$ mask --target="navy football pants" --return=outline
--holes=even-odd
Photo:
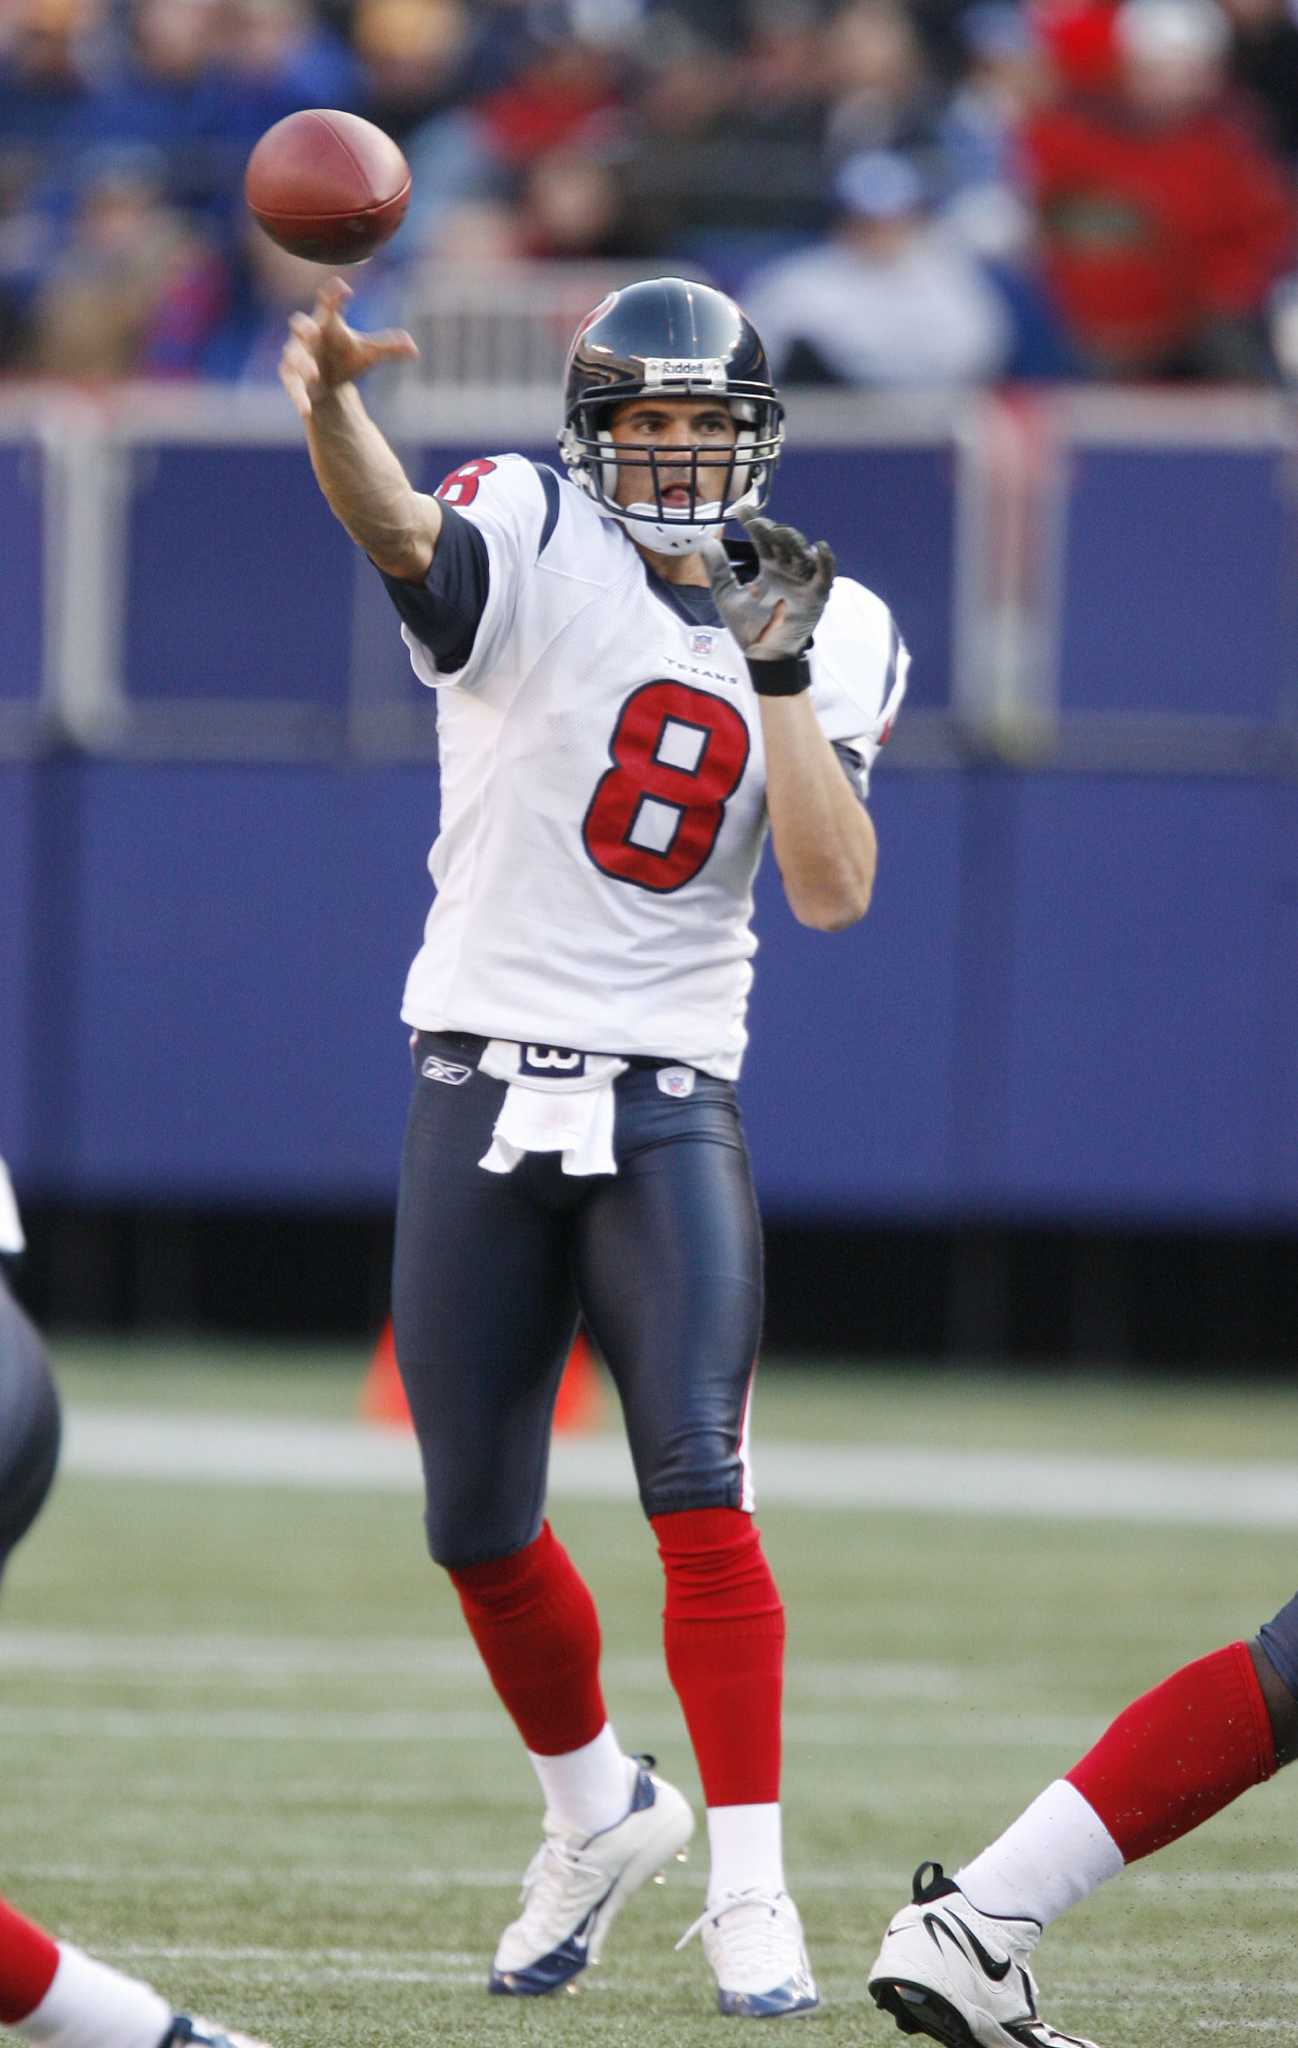
[[[60,1439],[60,1406],[40,1337],[13,1297],[0,1271],[0,1574],[10,1553],[37,1515],[51,1486],[57,1463]]]
[[[508,1176],[481,1169],[506,1085],[476,1071],[461,1086],[416,1075],[404,1149],[395,1248],[393,1310],[396,1349],[424,1461],[428,1547],[438,1563],[462,1566],[509,1554],[535,1539],[543,1518],[552,1409],[579,1312],[607,1361],[621,1400],[641,1499],[647,1514],[744,1504],[740,1439],[761,1322],[761,1237],[744,1138],[732,1084],[699,1074],[689,1098],[676,1100],[656,1085],[663,1062],[636,1064],[616,1081],[615,1176],[564,1176],[558,1154],[527,1155]],[[415,1068],[430,1051],[450,1064],[474,1065],[483,1041],[455,1034],[420,1033]]]

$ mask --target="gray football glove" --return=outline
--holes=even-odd
[[[759,568],[755,579],[742,584],[720,540],[709,538],[700,545],[714,600],[722,619],[744,651],[756,689],[767,694],[790,694],[809,685],[809,670],[801,659],[827,603],[836,568],[835,556],[825,540],[811,545],[797,529],[756,516],[742,522],[758,554]],[[754,645],[782,602],[783,617],[759,648]],[[801,673],[796,681],[792,676],[795,664]]]

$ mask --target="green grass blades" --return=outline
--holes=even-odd
[[[538,1834],[537,1790],[526,1760],[476,1664],[450,1590],[424,1557],[417,1492],[86,1476],[71,1457],[46,1512],[13,1563],[0,1616],[0,1886],[20,1907],[168,1993],[289,2048],[565,2042],[611,2048],[688,2048],[723,2037],[701,1951],[671,1946],[703,1902],[704,1851],[632,1903],[581,1991],[534,2004],[487,1998],[484,1972]],[[926,1856],[955,1867],[1073,1760],[1121,1705],[1183,1661],[1255,1628],[1294,1588],[1293,1530],[945,1516],[936,1497],[899,1513],[774,1503],[759,1516],[790,1615],[786,1793],[788,1870],[826,2003],[798,2035],[856,2043],[897,2039],[863,1989],[882,1924]],[[1295,2038],[1295,1788],[1283,1777],[1106,1890],[1047,1936],[1038,1967],[1047,2017],[1110,2048],[1152,2048],[1219,2035]],[[755,1406],[760,1506],[762,1439],[1153,1454],[1274,1459],[1296,1442],[1294,1401],[1258,1388],[1232,1403],[1214,1388],[1128,1388],[951,1375],[769,1374]],[[648,1750],[698,1803],[692,1760],[659,1656],[661,1589],[651,1540],[633,1503],[555,1499],[552,1518],[597,1593],[605,1628],[609,1706],[625,1745]],[[64,1363],[73,1419],[92,1409],[151,1407],[172,1415],[347,1418],[365,1360],[190,1353],[81,1349]]]

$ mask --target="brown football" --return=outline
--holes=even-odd
[[[399,146],[377,126],[342,110],[312,109],[292,113],[267,130],[252,150],[245,172],[244,189],[247,206],[264,230],[285,250],[318,263],[344,265],[362,262],[393,234],[405,214],[411,191],[411,174]]]

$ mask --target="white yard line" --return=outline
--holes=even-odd
[[[484,1957],[463,1952],[444,1952],[433,1949],[386,1957],[381,1951],[313,1950],[136,1943],[99,1944],[95,1952],[101,1957],[137,1969],[162,1963],[216,1963],[231,1967],[241,1983],[271,1982],[278,1986],[365,1982],[453,1987],[482,1984],[485,1971]]]
[[[453,1986],[482,1983],[485,1965],[483,1956],[460,1951],[418,1950],[403,1951],[306,1949],[129,1942],[99,1944],[97,1951],[104,1959],[134,1967],[181,1963],[222,1964],[240,1984],[273,1980],[277,1985],[363,1982],[423,1984]],[[1163,1978],[1147,1975],[1122,1987],[1121,2000],[1127,2007],[1179,2004],[1191,1999],[1208,2008],[1256,1998],[1263,1990],[1268,1999],[1291,1999],[1298,1991],[1298,1981],[1267,1976],[1265,1982],[1207,1977]],[[1298,2035],[1298,2023],[1291,2018],[1208,2011],[1178,2022],[1197,2031],[1218,2032],[1225,2029]],[[1094,1984],[1066,1977],[1052,1982],[1052,1997],[1080,2001],[1094,1997]],[[578,1995],[588,1997],[604,1988],[596,1981],[582,1982]],[[863,1988],[857,1998],[836,1995],[835,2006],[863,2002]]]
[[[1235,1527],[1298,1527],[1298,1465],[1259,1461],[1232,1462],[860,1446],[766,1443],[754,1459],[759,1502],[866,1512],[880,1510],[1038,1518],[1056,1521],[1113,1521]],[[416,1493],[419,1463],[412,1437],[356,1423],[109,1410],[72,1405],[67,1416],[65,1467],[69,1472],[179,1483],[271,1484],[328,1490]],[[630,1500],[635,1497],[629,1457],[620,1437],[555,1440],[551,1477],[554,1494],[571,1498]]]
[[[440,1892],[512,1890],[518,1886],[519,1867],[480,1869],[278,1863],[242,1866],[220,1859],[202,1868],[192,1861],[169,1864],[149,1859],[148,1880],[204,1889],[241,1889],[270,1880],[282,1893],[306,1888]],[[1260,1872],[1208,1868],[1176,1875],[1135,1870],[1125,1875],[1122,1889],[1158,1895],[1161,1907],[1181,1905],[1199,1914],[1204,1896],[1298,1892],[1298,1871]],[[121,1861],[110,1851],[100,1863],[5,1858],[5,1877],[9,1883],[73,1885],[121,1893],[123,1879]],[[906,1880],[899,1868],[853,1865],[804,1867],[797,1872],[797,1892],[848,1897],[877,1892],[902,1894]]]
[[[491,1701],[478,1710],[334,1710],[220,1709],[18,1706],[0,1703],[0,1739],[29,1737],[161,1742],[284,1742],[362,1745],[515,1742],[514,1730]],[[962,1750],[1070,1747],[1088,1742],[1098,1730],[1092,1717],[1038,1715],[1006,1718],[985,1712],[943,1725],[940,1746]],[[847,1748],[865,1743],[876,1749],[913,1748],[916,1739],[912,1716],[901,1726],[879,1727],[858,1714],[791,1708],[783,1717],[790,1750],[809,1747]]]
[[[385,1680],[404,1679],[418,1683],[484,1681],[480,1657],[472,1642],[417,1638],[380,1640],[267,1637],[233,1632],[183,1637],[3,1626],[0,1630],[0,1670],[139,1676],[161,1679],[211,1675],[257,1682],[328,1676]],[[946,1705],[956,1693],[968,1700],[969,1676],[953,1665],[867,1659],[838,1662],[820,1660],[801,1662],[787,1680],[792,1699],[899,1701],[910,1707],[927,1702]],[[622,1690],[659,1689],[666,1683],[662,1658],[613,1653],[601,1661],[606,1678]]]

